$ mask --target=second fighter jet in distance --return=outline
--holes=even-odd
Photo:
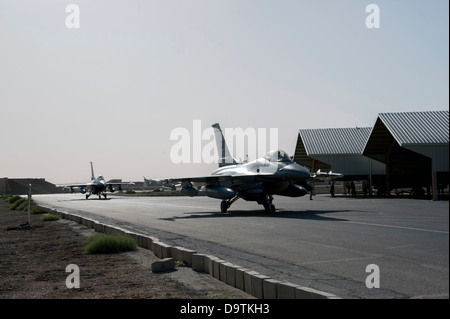
[[[118,182],[111,183],[106,181],[102,175],[100,175],[96,178],[94,174],[93,164],[90,161],[91,167],[91,181],[84,183],[77,183],[57,185],[58,187],[69,188],[71,189],[71,192],[74,192],[74,188],[78,188],[81,193],[86,195],[87,200],[92,194],[97,195],[101,200],[102,196],[107,199],[107,191],[111,192],[115,192],[115,187],[117,187],[120,191],[123,185],[130,185],[134,184],[130,182],[126,183]]]

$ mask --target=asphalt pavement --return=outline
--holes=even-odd
[[[449,298],[449,201],[337,197],[319,195],[310,200],[308,196],[297,198],[275,197],[274,203],[278,211],[274,214],[265,213],[263,207],[253,202],[236,201],[226,214],[220,213],[220,201],[202,196],[194,197],[165,196],[135,197],[108,195],[108,200],[93,198],[88,200],[81,194],[59,194],[55,195],[34,195],[34,200],[43,205],[92,218],[102,222],[156,237],[168,244],[193,249],[200,253],[210,254],[278,280],[298,284],[334,294],[342,298]]]

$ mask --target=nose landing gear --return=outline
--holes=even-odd
[[[231,199],[226,200],[222,200],[220,208],[222,213],[226,213],[228,209],[231,205],[233,203],[240,198],[237,196],[236,196]]]
[[[266,212],[270,214],[276,213],[275,212],[276,210],[274,205],[272,204],[273,198],[274,197],[270,194],[266,194],[264,202],[262,204],[264,207]]]

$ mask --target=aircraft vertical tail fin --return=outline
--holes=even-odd
[[[95,180],[95,178],[93,166],[92,162],[90,162],[91,168],[91,180]]]
[[[219,124],[217,123],[216,123],[211,126],[215,129],[214,130],[215,138],[217,146],[217,150],[219,155],[219,159],[218,161],[219,167],[220,167],[237,164],[236,160],[232,157],[227,146],[221,129]]]

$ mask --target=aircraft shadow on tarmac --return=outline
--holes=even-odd
[[[87,200],[84,198],[77,198],[75,199],[66,199],[58,200],[58,202],[64,202],[81,201],[108,201],[112,199],[110,198],[105,198],[107,199],[103,198],[102,199],[96,198],[92,198]]]
[[[351,210],[308,210],[302,211],[280,210],[273,214],[269,214],[264,211],[259,210],[249,211],[233,210],[226,213],[212,212],[194,212],[184,213],[188,216],[177,217],[179,216],[163,218],[159,220],[174,221],[184,219],[209,218],[223,218],[246,217],[250,218],[255,217],[278,218],[303,219],[307,220],[330,221],[348,221],[347,219],[335,218],[321,215],[327,214],[347,212],[351,212]]]

